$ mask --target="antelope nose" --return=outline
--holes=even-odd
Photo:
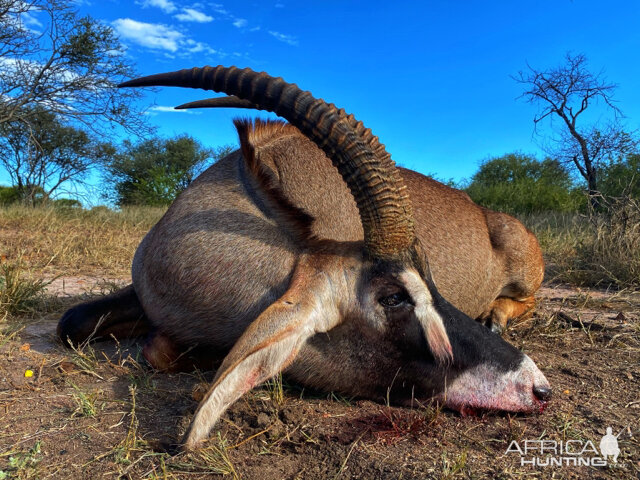
[[[536,398],[541,401],[546,402],[551,400],[552,394],[552,389],[549,387],[539,386],[535,386],[534,384],[533,388],[533,392]]]

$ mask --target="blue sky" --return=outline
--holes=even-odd
[[[377,134],[397,163],[422,172],[457,180],[471,176],[482,159],[514,151],[543,155],[533,134],[534,107],[517,98],[523,88],[509,77],[530,64],[541,69],[558,65],[567,51],[585,54],[593,71],[604,70],[607,78],[620,85],[615,96],[631,130],[640,126],[640,2],[636,1],[456,1],[391,2],[367,1],[291,1],[287,0],[199,2],[184,0],[81,0],[79,9],[114,27],[141,75],[197,66],[222,64],[252,67],[283,78],[351,112]],[[238,143],[230,119],[253,113],[236,110],[204,110],[188,113],[171,111],[168,107],[209,96],[207,92],[187,89],[165,88],[145,95],[151,120],[165,136],[188,132],[208,146]]]

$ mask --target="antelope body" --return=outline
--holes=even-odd
[[[354,118],[284,81],[246,70],[207,67],[133,80],[128,85],[176,85],[220,90],[258,107],[274,111],[293,123],[236,121],[242,148],[210,167],[180,195],[140,244],[133,261],[133,285],[104,299],[74,307],[61,318],[58,333],[64,341],[80,342],[92,335],[149,335],[143,354],[156,368],[171,369],[185,361],[202,363],[227,354],[182,443],[191,448],[205,438],[224,410],[244,392],[280,371],[309,387],[380,399],[390,394],[398,403],[435,398],[463,412],[470,407],[532,412],[543,408],[550,396],[549,382],[530,359],[472,318],[480,318],[496,329],[533,307],[533,295],[542,280],[543,266],[536,238],[513,218],[478,207],[466,195],[409,170],[397,169],[380,143]]]

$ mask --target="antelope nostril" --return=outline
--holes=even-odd
[[[548,401],[551,399],[552,395],[552,389],[548,387],[533,386],[533,392],[537,399],[541,401]]]

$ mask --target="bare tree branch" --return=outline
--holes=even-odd
[[[90,17],[79,17],[72,0],[0,0],[0,124],[15,121],[27,121],[35,106],[53,112],[69,123],[78,123],[95,132],[111,131],[114,122],[133,132],[148,131],[142,115],[136,110],[136,100],[141,93],[133,89],[116,89],[117,83],[136,75],[124,54],[124,50],[111,28]]]
[[[582,54],[573,55],[567,52],[562,66],[545,70],[538,70],[527,64],[527,69],[512,77],[517,82],[525,86],[525,90],[520,97],[537,106],[538,110],[534,117],[534,132],[538,132],[537,127],[543,120],[548,119],[554,133],[551,139],[552,149],[548,152],[561,161],[573,164],[586,182],[593,201],[597,201],[598,187],[598,173],[604,162],[621,157],[634,151],[638,144],[635,132],[625,132],[620,120],[623,116],[613,97],[617,84],[606,81],[602,71],[594,75],[588,68],[586,57]],[[584,126],[580,123],[582,116],[591,106],[600,104],[613,114],[613,120],[603,126],[597,123]],[[564,128],[556,129],[553,125],[553,118],[561,118]]]
[[[56,195],[61,186],[81,185],[90,171],[106,162],[110,153],[115,150],[107,144],[101,143],[91,134],[76,127],[62,124],[56,114],[37,108],[28,115],[28,119],[0,124],[0,164],[9,174],[21,197],[33,205],[38,194],[45,200]]]

